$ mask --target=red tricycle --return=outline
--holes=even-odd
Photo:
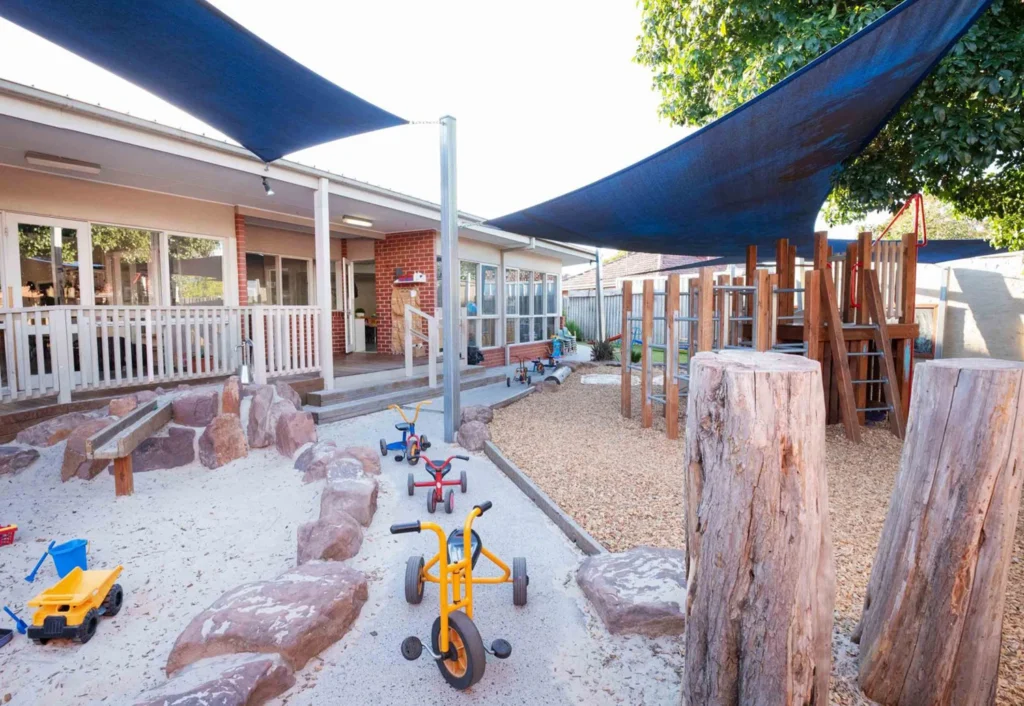
[[[437,505],[443,503],[446,514],[451,514],[454,509],[454,491],[449,489],[446,495],[442,489],[446,486],[459,486],[462,493],[466,493],[468,484],[466,472],[461,470],[459,481],[444,479],[451,469],[451,463],[453,459],[469,461],[469,457],[464,455],[453,455],[442,461],[423,458],[426,470],[432,477],[431,481],[416,482],[412,473],[408,474],[408,494],[413,497],[416,487],[427,487],[431,489],[427,497],[427,508],[429,513],[434,513]]]

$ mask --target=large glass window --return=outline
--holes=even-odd
[[[300,259],[280,258],[282,305],[291,306],[305,306],[309,304],[309,261]]]
[[[507,268],[505,273],[506,291],[506,314],[513,316],[518,314],[518,298],[517,294],[518,278],[518,270]]]
[[[485,316],[493,316],[497,314],[497,267],[492,265],[481,265],[481,272],[482,289],[481,294],[481,314]]]
[[[249,252],[246,256],[247,278],[247,292],[249,304],[305,306],[309,304],[309,272],[311,265],[309,260],[288,258]],[[332,271],[332,287],[334,286]]]
[[[155,303],[159,289],[156,285],[159,268],[159,233],[155,231],[95,224],[91,227],[95,305],[149,305]]]
[[[78,261],[77,230],[22,223],[18,227],[19,252],[21,261],[21,283],[23,306],[77,305],[81,303]]]
[[[527,270],[519,270],[519,315],[529,315],[531,302],[530,303],[529,289],[532,278],[532,272]]]
[[[467,319],[467,342],[469,346],[490,347],[497,345],[497,302],[498,266],[460,261],[460,302],[462,313]]]
[[[223,244],[220,240],[172,235],[168,237],[171,305],[180,306],[185,305],[224,306],[223,255]]]
[[[557,275],[533,271],[505,268],[506,296],[506,343],[523,343],[533,341],[542,341],[548,339],[556,331],[557,315]]]
[[[546,274],[547,300],[547,306],[546,310],[548,314],[556,313],[558,308],[557,293],[557,276],[552,274]]]

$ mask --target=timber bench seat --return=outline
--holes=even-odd
[[[91,459],[109,459],[114,461],[115,495],[120,496],[132,495],[134,490],[132,464],[132,453],[141,442],[149,437],[156,431],[171,421],[172,409],[170,401],[162,402],[154,400],[137,408],[109,426],[101,430],[86,440],[86,458]]]

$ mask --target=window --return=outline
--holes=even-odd
[[[295,259],[258,253],[246,252],[246,259],[248,304],[253,305],[273,305],[304,306],[309,304],[309,274],[311,262],[305,259]]]
[[[155,304],[159,288],[156,284],[159,268],[159,233],[154,231],[95,224],[91,226],[94,300],[96,305],[146,305]]]
[[[506,297],[506,343],[511,344],[547,340],[557,330],[557,291],[558,279],[557,275],[533,271],[506,268],[505,273]]]
[[[468,323],[467,342],[469,346],[484,347],[492,347],[498,345],[497,334],[497,321],[498,317],[497,300],[498,266],[460,261],[460,283],[459,292],[460,304]]]
[[[188,305],[223,306],[224,302],[223,244],[220,240],[207,238],[172,235],[168,237],[168,255],[170,275],[170,304],[176,306]]]

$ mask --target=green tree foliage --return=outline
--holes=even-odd
[[[929,240],[957,240],[989,238],[989,232],[984,222],[969,218],[957,213],[953,206],[931,195],[925,195],[925,220],[927,227]],[[914,219],[913,208],[908,208],[890,228],[886,238],[899,238],[905,233],[914,231]],[[891,217],[858,224],[857,231],[862,232],[870,231],[877,236],[889,225]]]
[[[1024,1],[994,0],[989,10],[971,28],[861,155],[849,161],[834,179],[834,187],[825,211],[830,223],[850,223],[872,210],[895,211],[911,193],[925,191],[953,205],[959,214],[988,222],[994,243],[1024,249]],[[676,124],[700,125],[724,114],[773,85],[896,6],[900,0],[642,0],[643,22],[636,60],[654,71],[654,84],[662,95],[661,113]]]
[[[148,262],[151,258],[151,239],[152,231],[103,225],[92,225],[92,245],[102,253],[120,252],[122,262],[135,263]],[[21,224],[19,231],[19,247],[23,257],[47,259],[51,257],[53,242],[53,231],[50,227],[27,224]],[[218,241],[203,238],[171,237],[169,247],[171,257],[180,260],[209,257],[219,245]],[[62,245],[62,262],[78,262],[77,241],[73,238],[64,238]]]

